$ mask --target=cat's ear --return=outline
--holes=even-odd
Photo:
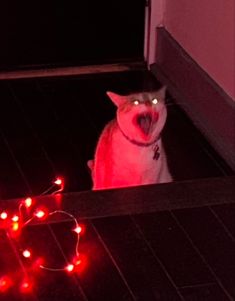
[[[124,103],[126,102],[126,97],[115,93],[113,92],[107,91],[106,93],[108,96],[117,107],[118,107]]]
[[[161,87],[157,92],[157,93],[161,99],[165,99],[166,93],[166,91],[167,87],[165,86]]]

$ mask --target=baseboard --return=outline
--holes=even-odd
[[[168,90],[198,128],[204,135],[213,147],[235,172],[235,101],[224,92],[221,88],[190,56],[163,27],[157,29],[156,63],[151,64],[150,69],[157,79],[168,86]]]

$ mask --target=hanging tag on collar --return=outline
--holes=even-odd
[[[154,155],[153,156],[153,160],[158,160],[160,156],[159,148],[160,147],[156,144],[153,149]]]

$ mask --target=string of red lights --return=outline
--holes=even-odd
[[[79,225],[75,217],[71,214],[62,210],[57,210],[50,212],[48,212],[47,208],[42,208],[35,206],[33,198],[28,197],[18,203],[18,213],[11,214],[4,210],[0,211],[0,221],[10,240],[14,240],[21,235],[22,231],[21,230],[26,227],[36,218],[38,222],[48,219],[54,215],[59,214],[67,215],[74,223],[74,228],[70,230],[76,235],[76,241],[73,260],[62,267],[58,267],[48,266],[43,258],[38,258],[33,261],[34,253],[30,248],[24,248],[23,250],[17,249],[18,256],[27,260],[32,260],[34,268],[54,272],[65,272],[69,273],[77,271],[82,261],[79,251],[79,246],[80,236],[83,232],[83,226]],[[0,275],[0,293],[6,293],[11,287],[15,286],[13,277],[9,275]],[[42,195],[50,193],[51,194],[56,194],[61,193],[64,189],[64,180],[61,178],[57,178],[50,187],[43,192]],[[29,276],[26,275],[18,286],[20,293],[27,293],[32,291],[33,286]],[[55,186],[56,190],[52,191]]]

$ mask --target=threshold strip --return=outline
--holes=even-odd
[[[0,80],[18,79],[25,78],[54,77],[65,76],[84,75],[88,74],[107,73],[118,72],[138,70],[142,70],[146,68],[145,62],[141,61],[137,61],[135,62],[123,63],[107,64],[83,66],[77,66],[61,67],[49,68],[47,67],[39,69],[22,70],[4,71],[0,72]]]

